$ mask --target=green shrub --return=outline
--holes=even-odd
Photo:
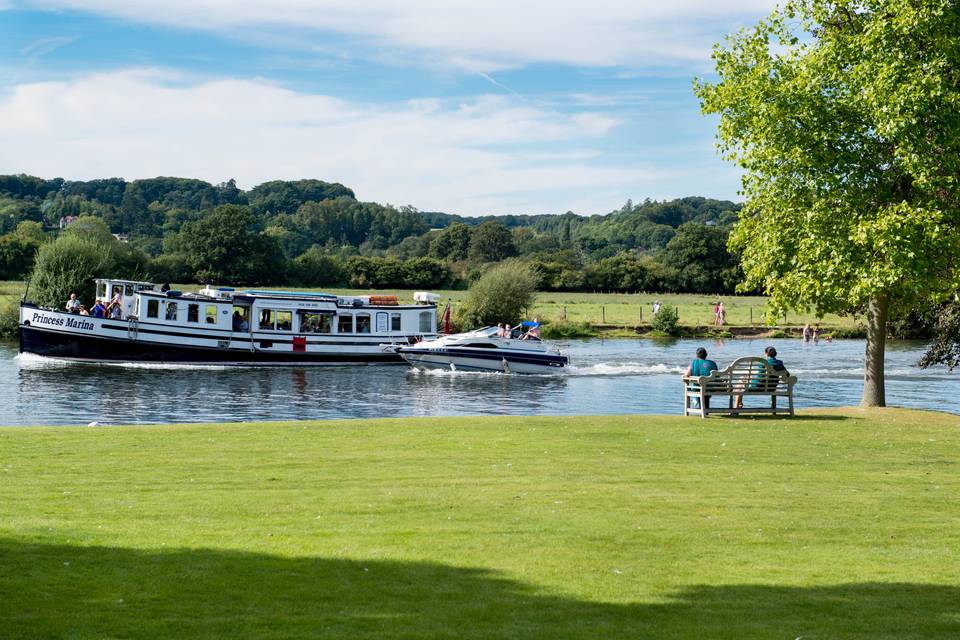
[[[104,276],[110,268],[113,262],[111,250],[95,240],[77,235],[65,234],[54,242],[43,245],[38,251],[30,287],[30,298],[39,305],[60,308],[64,305],[70,294],[75,292],[80,300],[88,306],[92,306],[95,295],[93,278]]]
[[[655,332],[669,336],[678,336],[681,331],[677,312],[675,308],[666,304],[654,315],[651,325],[653,332]]]
[[[596,337],[599,332],[586,322],[572,322],[562,321],[542,324],[541,332],[541,336],[546,339],[559,339]]]
[[[866,328],[859,324],[857,327],[851,328],[838,328],[831,331],[829,335],[834,339],[865,339],[867,335]]]
[[[457,312],[457,324],[467,329],[493,325],[503,322],[516,324],[533,304],[536,296],[537,274],[528,264],[515,261],[506,261],[489,270],[475,283],[470,287],[466,300]]]
[[[16,302],[8,302],[0,305],[0,339],[9,340],[16,338],[19,325],[19,304]]]

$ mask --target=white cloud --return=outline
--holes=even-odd
[[[201,81],[159,70],[131,70],[78,77],[74,80],[21,84],[0,99],[0,173],[28,173],[77,179],[113,176],[131,178],[176,175],[218,182],[234,176],[246,188],[266,180],[312,177],[345,183],[365,199],[468,214],[559,211],[578,203],[592,203],[584,213],[606,212],[622,202],[625,193],[648,193],[666,174],[620,161],[612,168],[594,148],[619,125],[612,116],[584,110],[570,114],[534,107],[513,98],[483,96],[456,104],[430,99],[385,105],[353,103],[329,96],[298,93],[263,80]]]
[[[435,61],[487,72],[500,68],[538,62],[594,66],[653,66],[663,64],[700,64],[709,57],[711,43],[742,21],[750,21],[770,11],[774,0],[672,0],[536,0],[521,2],[510,0],[276,0],[166,0],[161,3],[154,0],[35,0],[32,4],[40,8],[87,11],[137,22],[171,25],[184,28],[232,31],[239,29],[264,33],[279,29],[326,31],[354,36],[381,49],[393,48],[439,58]]]

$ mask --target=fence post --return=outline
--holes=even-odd
[[[752,327],[754,323],[753,314],[753,310],[751,305],[750,307],[750,323]]]
[[[566,321],[567,317],[567,310],[565,304],[562,308],[561,316],[561,320]]]
[[[639,311],[639,321],[642,325],[643,321],[643,307],[641,303]]]
[[[601,324],[605,324],[605,309],[604,305],[601,305]]]

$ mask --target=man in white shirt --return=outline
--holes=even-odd
[[[66,310],[71,313],[79,313],[81,304],[77,297],[75,293],[71,293],[70,297],[65,306]]]

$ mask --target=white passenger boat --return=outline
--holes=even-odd
[[[382,343],[404,344],[437,338],[436,294],[416,293],[414,304],[400,305],[395,296],[339,296],[331,294],[204,287],[196,293],[158,290],[152,283],[110,279],[97,279],[97,299],[109,301],[116,297],[121,303],[121,318],[102,318],[41,307],[25,301],[20,304],[20,351],[63,359],[86,361],[158,362],[258,365],[321,365],[367,363],[403,363],[399,354],[382,349]]]
[[[498,327],[487,327],[476,331],[449,335],[411,345],[400,346],[395,349],[409,364],[418,369],[440,369],[531,374],[558,373],[568,364],[568,357],[562,354],[558,347],[542,342],[539,338],[531,337],[527,339],[497,337]]]

